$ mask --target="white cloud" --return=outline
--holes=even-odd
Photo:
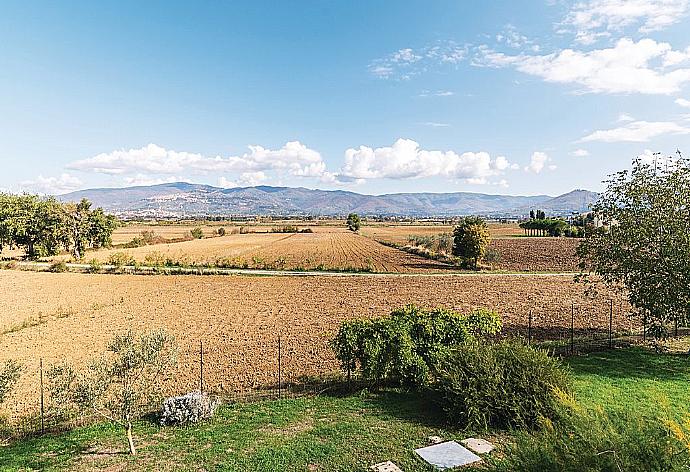
[[[556,166],[553,164],[548,164],[553,161],[546,153],[537,151],[532,154],[530,161],[530,164],[523,169],[527,172],[538,174],[542,172],[545,168],[549,170],[555,170]]]
[[[450,124],[446,123],[438,122],[423,122],[419,124],[421,124],[426,126],[435,127],[450,127]]]
[[[226,173],[246,174],[248,181],[254,181],[260,177],[260,172],[272,171],[282,175],[319,178],[326,175],[326,166],[320,154],[297,141],[285,143],[282,148],[275,150],[266,149],[261,146],[249,146],[249,152],[241,156],[211,157],[200,154],[170,150],[151,144],[139,149],[121,150],[101,154],[69,164],[68,169],[112,175],[134,175],[127,178],[131,181],[149,179],[161,179],[160,175]]]
[[[373,148],[362,146],[356,149],[348,149],[345,153],[345,163],[341,171],[342,176],[354,179],[375,179],[379,178],[400,179],[410,179],[432,177],[442,177],[460,180],[475,184],[483,184],[490,183],[489,179],[503,174],[505,170],[513,167],[504,156],[498,156],[493,160],[487,152],[467,152],[460,154],[453,151],[431,151],[421,149],[418,143],[412,140],[400,138],[390,147]]]
[[[39,175],[36,179],[24,181],[20,183],[21,189],[32,192],[36,192],[42,194],[50,194],[57,195],[74,191],[83,186],[83,182],[78,178],[67,173],[63,173],[57,177],[44,177],[43,175]]]
[[[620,113],[617,119],[618,122],[628,122],[635,121],[635,118],[625,113]]]
[[[640,32],[645,33],[661,30],[681,20],[686,15],[690,1],[686,0],[588,0],[575,3],[563,23],[567,27],[575,28],[576,40],[584,44],[590,44],[602,37],[608,37],[614,32],[619,32],[629,27],[637,26]]]
[[[457,64],[466,58],[468,51],[468,46],[458,44],[452,41],[439,41],[432,45],[416,49],[404,48],[371,62],[368,67],[371,74],[382,79],[394,78],[395,79],[406,80],[428,69],[446,65],[453,65]]]
[[[422,90],[418,96],[426,98],[427,97],[444,97],[451,96],[455,95],[455,93],[451,91],[443,90],[429,91],[431,90]]]
[[[675,103],[680,106],[686,108],[690,108],[690,100],[688,100],[683,98],[679,98],[675,100]]]
[[[532,55],[523,53],[516,55],[508,55],[485,46],[479,46],[473,65],[493,67],[512,67],[523,73],[539,77],[548,82],[578,85],[584,87],[584,91],[595,93],[622,93],[667,94],[678,92],[682,86],[690,81],[690,68],[679,68],[675,66],[690,60],[690,48],[683,51],[674,51],[670,44],[656,41],[648,38],[636,42],[630,39],[622,38],[611,48],[590,50],[586,52],[568,49],[545,55]]]
[[[673,135],[690,134],[690,128],[682,126],[674,122],[659,122],[635,121],[621,127],[605,130],[598,130],[580,139],[580,142],[588,142],[595,141],[612,143],[615,142],[646,142],[655,137],[668,134]]]
[[[572,152],[571,151],[571,155],[575,157],[586,157],[590,155],[589,151],[588,151],[584,149],[578,149]]]

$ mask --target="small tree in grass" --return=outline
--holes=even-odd
[[[192,238],[197,239],[201,239],[204,237],[204,233],[202,228],[200,227],[195,227],[190,231]]]
[[[138,335],[131,330],[115,336],[108,344],[105,355],[94,361],[83,371],[77,371],[68,364],[55,365],[47,371],[54,403],[64,409],[75,409],[82,413],[94,413],[123,427],[126,432],[130,454],[136,454],[132,433],[133,421],[145,413],[157,398],[160,392],[161,380],[176,363],[177,350],[174,338],[162,330]]]
[[[356,213],[350,213],[347,218],[346,224],[349,230],[353,231],[354,232],[358,231],[361,227],[361,220],[358,214]]]
[[[453,246],[453,255],[460,257],[464,265],[472,269],[476,269],[488,246],[491,240],[489,231],[486,222],[481,218],[472,216],[463,218],[455,228],[453,234],[454,239]]]

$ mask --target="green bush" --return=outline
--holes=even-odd
[[[663,471],[686,470],[690,460],[687,445],[660,422],[632,415],[628,413],[608,414],[600,410],[586,411],[574,404],[561,408],[556,422],[544,422],[541,429],[534,433],[520,432],[516,434],[515,442],[507,447],[503,454],[489,459],[488,471],[532,471],[536,472],[553,471],[577,472],[590,471]]]
[[[366,380],[376,382],[383,381],[413,387],[422,387],[430,381],[430,366],[451,347],[458,345],[479,336],[493,335],[500,331],[501,325],[498,315],[488,310],[478,310],[468,315],[464,315],[445,309],[426,310],[412,305],[408,305],[383,318],[343,322],[331,345],[344,370],[353,373],[358,373]]]
[[[217,230],[218,237],[219,236],[224,236],[226,235],[226,231],[224,227],[219,227]]]
[[[65,261],[57,261],[53,263],[50,266],[49,271],[57,273],[65,272],[69,269],[68,268],[66,264]]]
[[[191,235],[193,239],[201,239],[204,237],[204,233],[202,228],[200,227],[194,227],[190,232]]]
[[[94,258],[90,260],[89,265],[87,271],[91,273],[98,273],[101,269],[102,268],[101,264],[99,260],[95,258]]]
[[[559,360],[548,356],[546,352],[530,347],[516,339],[492,344],[473,342],[458,345],[434,365],[435,382],[432,388],[450,420],[464,427],[485,429],[489,427],[534,427],[543,418],[554,418],[559,404],[558,391],[569,392],[571,387],[568,373]]]
[[[135,261],[132,256],[124,252],[115,252],[109,256],[108,261],[109,264],[114,266],[118,268],[128,265],[133,265]]]

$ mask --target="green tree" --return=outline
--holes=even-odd
[[[482,218],[471,216],[462,218],[459,223],[454,229],[453,236],[453,255],[460,257],[464,265],[472,269],[476,269],[488,246],[491,240],[490,234],[486,223]]]
[[[0,370],[0,404],[3,403],[16,384],[21,374],[22,366],[14,360],[6,360],[4,365]]]
[[[121,426],[126,432],[130,454],[136,454],[132,431],[134,420],[144,414],[159,397],[162,379],[176,363],[177,349],[174,339],[163,330],[155,331],[151,333],[138,335],[131,331],[116,335],[109,343],[105,354],[102,358],[95,360],[83,371],[78,371],[68,364],[53,365],[47,372],[54,403],[64,409],[76,409],[83,413],[95,413]]]
[[[203,229],[200,227],[194,227],[190,232],[192,238],[197,239],[202,239],[204,236]]]
[[[226,235],[226,231],[224,227],[219,227],[217,230],[217,234],[222,237]]]
[[[649,323],[651,334],[663,337],[666,333],[666,324],[674,320],[685,325],[690,318],[690,168],[684,159],[659,158],[665,163],[660,167],[637,158],[631,169],[616,173],[605,182],[606,188],[592,208],[594,215],[602,224],[598,229],[588,230],[578,249],[581,272],[577,278],[589,284],[590,290],[595,290],[599,283],[624,289],[629,301]]]
[[[358,214],[356,213],[350,213],[347,218],[346,224],[349,230],[354,232],[358,231],[361,227],[361,220]]]

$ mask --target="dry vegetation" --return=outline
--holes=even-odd
[[[534,332],[566,335],[570,322],[570,306],[573,301],[578,307],[576,322],[577,328],[604,329],[608,326],[608,296],[589,303],[583,298],[581,285],[575,284],[570,276],[523,276],[493,275],[436,277],[432,276],[324,277],[168,276],[93,275],[68,273],[58,274],[0,270],[0,302],[1,324],[6,332],[0,336],[0,361],[12,357],[24,363],[27,369],[21,381],[16,398],[22,408],[35,408],[38,404],[38,363],[42,356],[47,365],[65,358],[80,363],[99,353],[113,333],[130,328],[147,332],[162,326],[176,336],[182,350],[179,373],[166,381],[170,391],[180,392],[192,390],[198,385],[198,341],[204,340],[206,382],[212,390],[232,392],[266,385],[276,381],[277,335],[282,334],[284,379],[336,370],[336,363],[326,343],[341,321],[349,318],[385,315],[393,308],[409,303],[430,306],[442,305],[464,311],[477,307],[494,308],[502,314],[507,329],[524,331],[529,310],[534,309]],[[617,329],[629,328],[629,321],[616,310],[614,324]],[[41,323],[13,330],[7,330],[37,316],[44,314]]]

